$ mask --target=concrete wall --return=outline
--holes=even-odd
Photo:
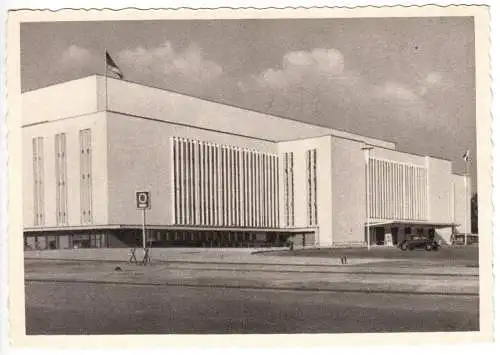
[[[451,206],[452,196],[452,185],[451,162],[430,157],[426,157],[426,164],[428,171],[428,187],[429,191],[428,196],[428,207],[429,221],[448,223],[452,221],[452,210]]]
[[[456,175],[454,174],[451,176],[452,180],[452,189],[454,190],[453,199],[452,213],[454,216],[454,222],[460,225],[457,228],[459,232],[464,233],[471,233],[471,210],[470,206],[471,192],[471,185],[470,178],[467,178],[467,182],[468,186],[466,195],[466,177],[461,175]]]
[[[23,93],[22,98],[22,125],[32,124],[37,122],[54,121],[59,119],[94,113],[98,111],[97,98],[97,80],[96,76],[93,76],[71,81]]]
[[[135,190],[151,190],[151,198],[152,208],[147,213],[147,222],[156,225],[167,225],[172,224],[172,157],[171,138],[174,136],[229,145],[272,153],[276,152],[276,147],[273,143],[189,127],[108,112],[108,153],[110,158],[108,167],[109,193],[108,211],[110,224],[142,224],[142,214],[136,209]]]
[[[375,158],[383,159],[409,164],[424,166],[426,157],[397,151],[395,150],[385,149],[376,147],[371,151],[371,156]]]
[[[342,243],[362,242],[365,240],[364,233],[364,225],[366,221],[365,164],[364,153],[361,149],[363,145],[360,143],[339,139],[332,138],[332,205],[333,211],[332,215],[333,221],[332,231],[335,242]]]
[[[284,199],[283,184],[283,154],[286,152],[294,152],[294,193],[295,227],[301,228],[308,227],[307,218],[307,185],[306,152],[310,149],[317,149],[317,185],[318,229],[317,241],[320,246],[332,246],[332,225],[333,221],[332,198],[332,138],[328,136],[318,138],[301,140],[302,141],[283,142],[278,144],[280,159],[280,217],[281,225],[284,226],[284,210],[283,203]]]
[[[56,191],[55,168],[55,135],[59,133],[67,133],[67,181],[68,203],[68,226],[80,226],[80,166],[79,131],[88,128],[92,129],[92,162],[93,220],[95,225],[107,224],[107,157],[106,126],[105,113],[94,113],[73,118],[50,122],[23,128],[23,187],[23,221],[25,227],[32,227],[34,222],[33,163],[32,138],[37,137],[44,137],[44,193],[45,215],[45,227],[56,227]]]
[[[108,96],[107,106],[109,110],[199,127],[275,141],[282,141],[307,138],[333,134],[352,139],[365,140],[373,144],[391,148],[395,147],[394,143],[363,137],[358,135],[273,116],[183,95],[159,89],[144,86],[124,81],[108,78],[107,88]],[[98,105],[99,109],[103,109],[105,105],[104,94],[104,78],[98,77],[99,87],[98,92],[100,96]]]
[[[108,97],[106,105],[104,78],[93,76],[29,92],[23,94],[23,170],[24,192],[23,196],[24,226],[33,227],[33,171],[31,141],[33,137],[43,136],[45,153],[44,184],[46,227],[53,227],[56,223],[54,135],[63,132],[67,133],[68,210],[69,226],[80,225],[80,198],[78,133],[80,129],[91,128],[93,149],[93,210],[94,224],[141,224],[141,216],[135,205],[135,190],[147,189],[152,191],[152,209],[148,214],[148,223],[160,225],[171,224],[172,187],[171,182],[171,137],[176,136],[280,154],[280,190],[279,207],[281,226],[284,226],[282,152],[295,152],[295,227],[307,228],[306,151],[313,148],[318,149],[318,209],[319,244],[329,246],[334,241],[362,241],[364,218],[364,161],[361,149],[362,141],[377,145],[372,153],[374,157],[424,166],[428,169],[428,197],[429,221],[450,223],[454,215],[462,230],[470,231],[470,219],[465,222],[463,178],[451,175],[451,162],[429,157],[423,157],[395,151],[392,143],[285,119],[109,78],[107,88]],[[106,109],[129,114],[97,112]],[[470,217],[470,205],[467,201],[468,214]],[[330,135],[343,136],[345,140]]]

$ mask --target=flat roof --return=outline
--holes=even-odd
[[[378,146],[386,146],[387,149],[395,149],[395,142],[356,133],[345,130],[339,129],[323,124],[319,124],[315,122],[310,122],[286,116],[272,114],[259,110],[224,102],[217,101],[213,99],[184,93],[174,90],[136,82],[128,80],[119,80],[108,76],[108,80],[117,83],[124,83],[140,87],[147,88],[177,95],[187,98],[195,99],[205,102],[240,110],[249,114],[255,114],[259,117],[270,119],[277,119],[289,122],[288,127],[293,127],[293,124],[297,124],[305,125],[313,129],[323,129],[331,131],[324,134],[329,134],[340,138],[356,140],[363,142],[370,140],[370,143]],[[95,74],[87,76],[57,83],[40,88],[26,91],[22,94],[32,94],[38,91],[63,85],[68,83],[93,77],[104,78],[102,74]],[[290,140],[285,138],[276,137],[275,141],[285,141]],[[306,139],[310,137],[305,132],[305,136],[298,139]],[[295,129],[301,133],[300,126]],[[311,131],[311,137],[314,135]]]
[[[387,221],[374,222],[366,223],[365,221],[365,226],[375,227],[380,226],[393,225],[416,226],[424,226],[440,228],[461,226],[459,224],[452,222],[448,222],[426,221],[402,220],[389,220]]]

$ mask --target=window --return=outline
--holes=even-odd
[[[173,203],[173,224],[189,224],[215,226],[219,225],[250,226],[277,226],[277,222],[271,223],[271,215],[278,220],[278,196],[277,179],[278,173],[277,156],[238,147],[224,145],[220,146],[212,143],[173,137],[172,141]],[[270,165],[271,159],[275,159],[276,164]],[[276,177],[272,182],[271,176]]]
[[[427,217],[427,172],[426,167],[413,165],[405,163],[374,158],[370,158],[369,174],[370,188],[370,216],[374,218],[387,219],[416,220],[425,220]]]
[[[34,204],[34,225],[39,226],[44,225],[45,221],[44,206],[44,137],[38,137],[32,139],[33,149],[33,168]]]
[[[285,216],[285,225],[290,226],[294,226],[294,165],[294,156],[292,152],[284,153],[284,184]]]
[[[307,180],[307,185],[308,223],[310,225],[317,225],[317,161],[317,149],[311,149],[306,152],[306,158]]]
[[[67,157],[66,148],[66,133],[60,133],[55,136],[55,153],[56,197],[56,219],[57,225],[64,225],[68,223],[67,198],[67,166],[66,161]]]
[[[92,218],[92,154],[91,129],[85,129],[79,131],[80,155],[80,192],[81,224],[91,224],[93,219]]]

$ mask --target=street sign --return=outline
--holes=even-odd
[[[146,265],[150,260],[149,251],[147,247],[146,240],[146,210],[151,208],[151,197],[149,191],[136,191],[136,203],[137,209],[142,210],[142,242],[143,246],[144,254],[143,264]]]
[[[140,192],[136,192],[136,204],[138,209],[151,209],[150,192],[148,191],[138,191]]]

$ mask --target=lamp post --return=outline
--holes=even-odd
[[[371,151],[374,149],[370,146],[364,146],[362,149],[364,153],[365,163],[365,208],[366,222],[365,235],[365,239],[367,243],[367,248],[370,249],[371,240],[370,239],[370,203],[369,199],[370,195],[370,188],[369,175],[370,177],[369,168]]]

